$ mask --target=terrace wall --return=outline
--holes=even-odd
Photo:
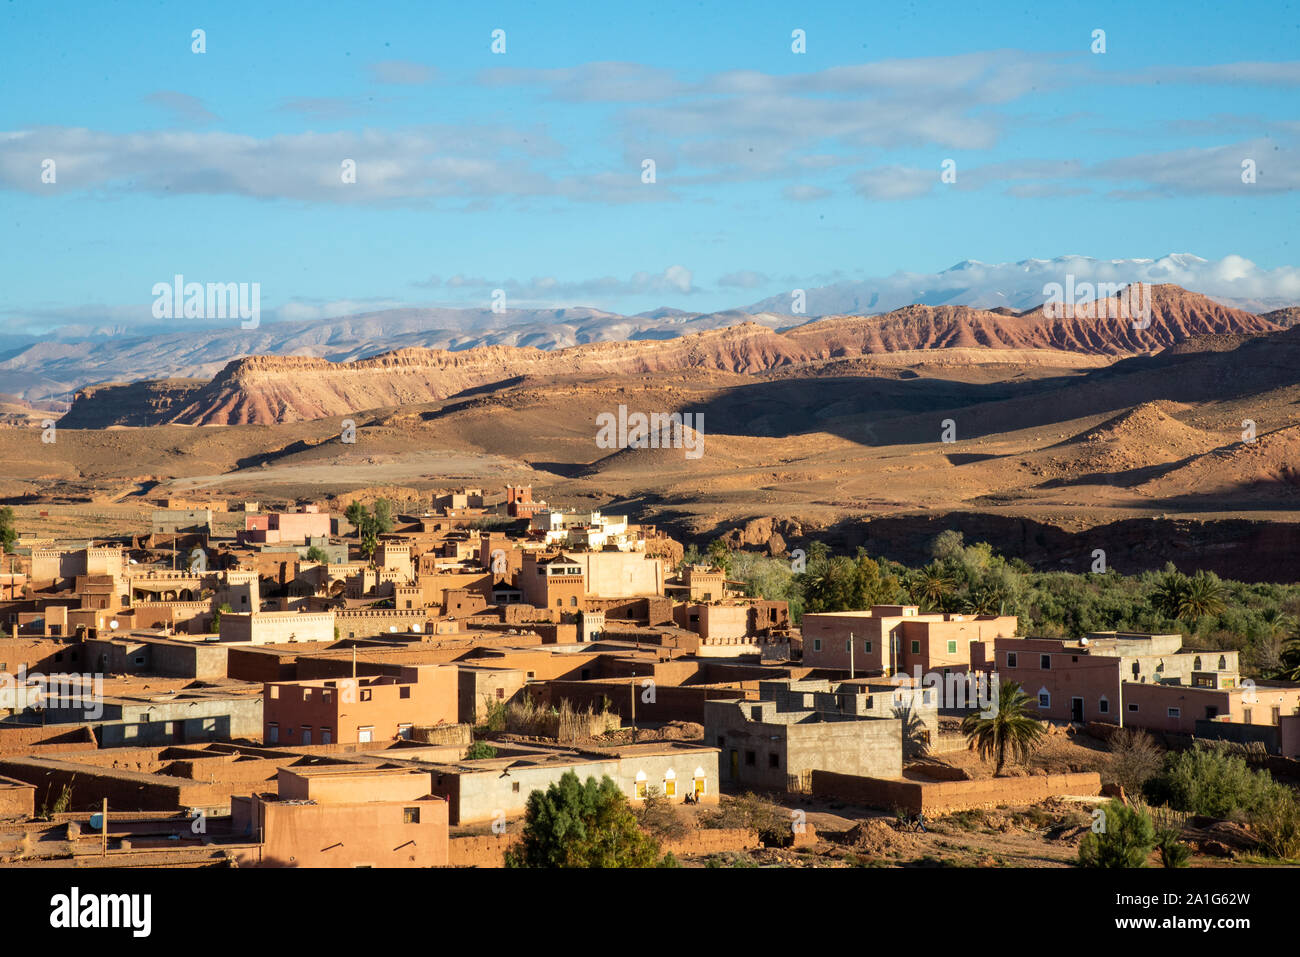
[[[901,808],[911,813],[939,814],[971,808],[1034,803],[1059,795],[1098,795],[1101,789],[1100,775],[1095,772],[944,782],[894,780],[848,775],[815,769],[812,773],[812,792],[815,798],[842,801],[853,804],[884,809]]]

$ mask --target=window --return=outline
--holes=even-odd
[[[1243,720],[1245,724],[1253,724],[1253,709],[1249,708],[1245,708],[1243,711]]]
[[[520,782],[514,781],[512,784],[512,793],[520,793]]]
[[[664,786],[664,796],[671,798],[676,796],[676,788],[675,771],[671,768],[665,773]]]
[[[814,651],[822,651],[822,644],[821,639],[814,639],[813,644]]]
[[[409,686],[401,686],[399,689],[399,699],[409,699],[411,695],[411,690]]]
[[[563,605],[563,599],[561,598],[557,598],[556,601],[556,607],[562,607]]]
[[[752,750],[747,750],[745,753],[745,760],[746,766],[756,766],[756,752]]]
[[[1049,708],[1051,702],[1050,693],[1044,690],[1040,690],[1038,697],[1038,704],[1040,708]]]
[[[846,639],[845,644],[845,651],[850,653],[851,649],[851,639]]]
[[[1167,717],[1172,718],[1180,718],[1181,714],[1181,709],[1178,707],[1171,707],[1167,709]]]
[[[911,654],[920,654],[920,640],[913,640],[911,643]]]
[[[872,653],[872,644],[871,640],[864,640],[864,652],[868,654]]]
[[[947,652],[950,654],[955,654],[957,651],[957,641],[953,640],[949,640],[947,643]]]
[[[1109,714],[1109,702],[1106,697],[1102,697],[1099,701],[1098,709],[1100,714]]]
[[[1202,660],[1200,656],[1196,656],[1194,660],[1194,670],[1198,671],[1202,670]]]
[[[1127,710],[1134,713],[1139,711],[1139,706],[1135,703],[1128,703]]]
[[[328,745],[332,743],[332,730],[327,727],[322,727],[321,732],[321,743],[324,745]]]
[[[1014,668],[1018,667],[1017,661],[1018,659],[1017,653],[1013,652],[1010,652],[1006,654],[1007,668]]]
[[[496,697],[499,699],[504,699],[504,688],[499,686],[496,690]]]
[[[1281,706],[1274,706],[1271,710],[1271,723],[1275,725],[1280,724],[1281,710]]]
[[[570,606],[578,606],[578,600],[576,596],[570,596]]]
[[[1050,654],[1040,654],[1040,669],[1045,670],[1051,670],[1051,658]]]
[[[370,701],[372,698],[372,689],[364,689],[360,691],[360,701]]]
[[[403,813],[403,824],[420,824],[420,810],[417,806],[411,808],[404,808]]]
[[[371,726],[358,728],[358,743],[371,743],[373,739],[373,726]]]
[[[301,741],[303,745],[310,745],[312,742],[312,730],[310,726],[302,726],[302,730]]]
[[[412,724],[398,724],[397,735],[398,737],[404,740],[410,740],[412,733]]]
[[[775,752],[769,752],[769,768],[780,768],[780,763],[779,754]]]

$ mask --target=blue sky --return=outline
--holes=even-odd
[[[260,282],[264,310],[291,319],[402,305],[488,306],[492,288],[506,289],[510,306],[587,305],[630,313],[666,304],[698,312],[747,304],[789,289],[905,272],[933,273],[967,258],[997,263],[1072,253],[1110,260],[1190,252],[1213,261],[1244,256],[1261,296],[1294,279],[1300,124],[1300,8],[1279,4],[1120,3],[895,5],[883,10],[858,3],[447,4],[165,3],[103,6],[13,1],[0,5],[0,195],[7,239],[0,263],[0,313],[11,328],[35,328],[58,321],[148,319],[152,285],[182,272],[188,280]],[[357,161],[357,182],[342,183],[342,160]],[[492,30],[505,30],[506,53],[491,53]],[[792,53],[792,30],[805,30],[807,53]],[[955,160],[956,183],[940,183],[940,165]],[[205,30],[206,53],[192,53],[192,30]],[[1106,53],[1091,53],[1093,30],[1105,30]],[[656,161],[656,182],[642,183],[642,160]],[[1257,163],[1256,182],[1241,182],[1243,159]],[[43,160],[55,160],[56,183],[41,182]]]

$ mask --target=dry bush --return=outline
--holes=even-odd
[[[1165,751],[1146,730],[1120,728],[1111,735],[1109,742],[1111,754],[1105,773],[1108,780],[1121,786],[1127,795],[1140,796],[1145,783],[1158,774],[1163,767]]]

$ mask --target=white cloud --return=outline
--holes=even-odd
[[[858,281],[846,281],[816,288],[814,282],[799,283],[794,276],[790,285],[807,288],[807,314],[813,316],[856,313],[882,313],[914,303],[933,305],[968,305],[983,308],[1004,306],[1019,310],[1033,309],[1047,299],[1042,288],[1049,283],[1065,284],[1068,274],[1077,282],[1171,283],[1228,303],[1274,308],[1283,303],[1300,303],[1300,268],[1291,265],[1267,269],[1235,254],[1213,261],[1188,254],[1170,254],[1157,259],[1100,260],[1076,255],[993,264],[969,260],[937,273],[899,272],[889,276]],[[754,311],[789,312],[789,295],[783,294],[747,307]]]

